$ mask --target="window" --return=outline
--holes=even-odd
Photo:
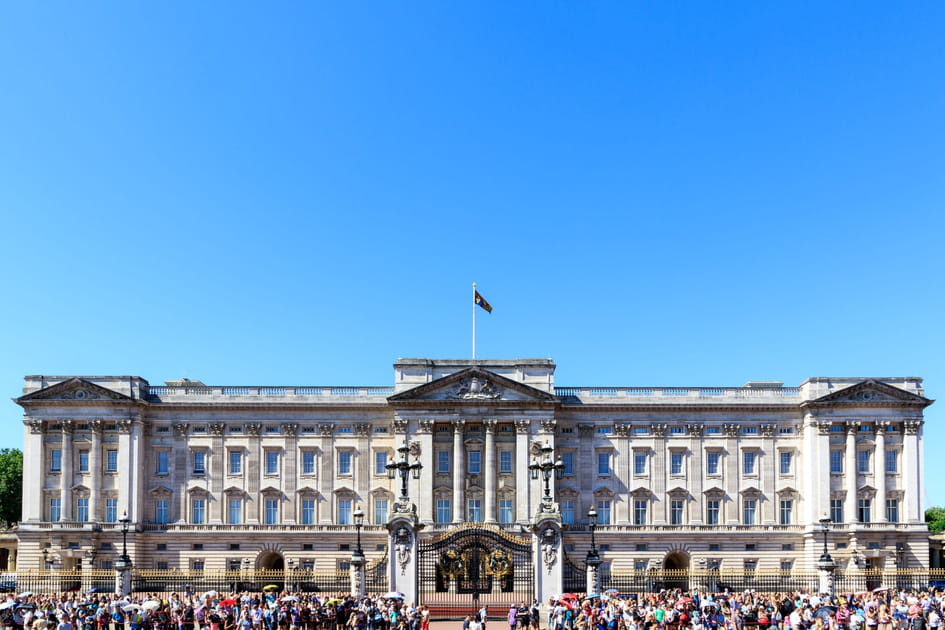
[[[779,453],[779,471],[782,476],[791,474],[792,452],[788,451],[783,451]]]
[[[674,426],[670,428],[670,434],[673,435],[681,435],[685,433],[685,427],[679,426]]]
[[[648,548],[646,543],[636,543],[635,546],[635,551],[640,552],[646,552]]]
[[[388,500],[375,500],[375,524],[381,525],[386,524],[388,517]]]
[[[278,499],[265,499],[265,524],[272,525],[279,523],[279,503]]]
[[[55,522],[61,520],[61,500],[58,498],[50,498],[49,503],[49,521]]]
[[[351,451],[340,451],[338,454],[338,475],[351,475],[351,465],[352,455]]]
[[[611,524],[611,500],[601,500],[597,502],[598,524],[603,525],[607,525]]]
[[[205,521],[205,512],[206,504],[205,499],[192,499],[192,524],[203,524]]]
[[[105,503],[105,521],[109,523],[114,523],[118,521],[117,511],[118,509],[118,498],[106,498]]]
[[[279,471],[279,451],[265,451],[265,474],[270,475],[276,475]]]
[[[229,474],[234,475],[238,475],[242,473],[242,453],[239,451],[231,451],[229,454]]]
[[[78,469],[80,473],[85,473],[89,472],[89,450],[80,450],[78,454]]]
[[[59,449],[52,449],[50,452],[50,472],[60,472],[61,470],[62,451]]]
[[[338,511],[337,520],[338,524],[347,525],[352,524],[351,517],[352,512],[351,499],[339,499],[338,504]]]
[[[647,525],[647,507],[648,501],[645,499],[635,499],[633,503],[634,511],[633,521],[634,525]]]
[[[513,523],[513,501],[510,499],[499,499],[499,523]]]
[[[87,522],[89,519],[89,499],[86,497],[79,497],[76,501],[76,520],[80,522]]]
[[[511,451],[500,451],[499,456],[499,474],[509,474],[513,472],[513,460]],[[567,474],[567,464],[565,464],[565,474]],[[563,460],[563,454],[562,455],[562,462]],[[573,458],[572,460],[572,466],[573,464]]]
[[[242,521],[242,500],[238,498],[231,498],[228,502],[228,522],[231,524],[240,524]]]
[[[756,451],[745,451],[743,454],[743,475],[752,475],[756,474],[756,470],[755,466],[756,460]]]
[[[885,453],[885,472],[888,474],[896,474],[898,471],[898,465],[897,456],[898,454],[896,450],[887,450]]]
[[[706,475],[719,475],[720,452],[716,451],[710,451],[705,455],[707,456],[706,465]]]
[[[470,451],[468,454],[468,474],[473,475],[481,474],[481,451]]]
[[[309,475],[315,474],[315,451],[302,451],[302,474]]]
[[[450,471],[450,452],[446,450],[437,451],[437,467],[436,472],[440,474],[448,474]]]
[[[480,499],[469,499],[467,502],[467,522],[482,522],[482,508]]]
[[[753,426],[747,426],[742,428],[742,433],[745,434],[750,435],[757,434],[758,430],[758,428]]]
[[[706,500],[706,523],[709,525],[719,525],[720,502],[719,500]]]
[[[575,520],[575,505],[573,500],[564,500],[561,502],[562,518],[563,523],[568,524],[574,524]]]
[[[709,546],[709,551],[712,552],[718,552],[722,549],[720,543],[710,543]],[[712,570],[717,570],[717,566]]]
[[[645,452],[634,452],[633,464],[634,468],[634,475],[646,475],[646,470],[647,456]]]
[[[195,451],[193,454],[193,474],[198,475],[203,475],[206,471],[206,451]]]
[[[899,500],[894,498],[886,500],[886,518],[889,523],[899,523]]]
[[[844,523],[843,505],[843,501],[840,499],[830,499],[830,517],[832,522],[837,523]]]
[[[610,454],[606,452],[597,453],[597,467],[598,475],[610,475]]]
[[[780,567],[781,571],[785,572],[789,572],[793,570],[793,560],[782,560],[780,563]]]
[[[156,464],[156,474],[161,475],[166,475],[169,471],[169,451],[165,450],[159,450],[156,454],[157,459]]]
[[[681,525],[683,521],[683,501],[673,499],[670,504],[670,525]]]
[[[448,523],[452,521],[450,499],[437,499],[436,504],[436,523]]]
[[[106,472],[118,472],[118,450],[106,450]]]
[[[794,433],[794,431],[792,427],[779,427],[778,432],[782,435],[789,435]]]
[[[311,525],[315,524],[315,500],[310,498],[302,499],[301,512],[302,525]]]
[[[670,455],[670,475],[681,475],[683,472],[683,453],[679,452],[672,452]]]
[[[748,525],[755,525],[755,520],[757,501],[753,499],[747,499],[743,501],[743,524]]]
[[[830,450],[830,472],[833,474],[843,474],[843,452],[840,450]]]
[[[194,572],[200,572],[204,571],[205,566],[205,562],[202,560],[195,560],[197,559],[191,561],[191,567]]]
[[[794,544],[792,543],[785,543],[783,544],[782,545],[782,551],[793,551],[794,549]]]
[[[159,524],[167,524],[169,521],[169,499],[158,499],[155,503],[155,522]],[[117,504],[116,506],[116,512],[117,510]]]
[[[871,522],[871,499],[868,498],[858,499],[858,520],[862,523],[867,523]]]
[[[792,518],[793,512],[793,500],[784,499],[779,502],[779,521],[781,525],[787,525],[792,524],[793,520]]]
[[[374,475],[387,475],[386,465],[387,466],[388,453],[385,451],[376,451],[374,461]]]
[[[857,472],[860,474],[868,474],[870,471],[870,451],[861,450],[856,453],[857,465]]]

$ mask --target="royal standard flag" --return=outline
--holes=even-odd
[[[480,295],[478,291],[475,291],[474,299],[475,303],[486,311],[491,313],[493,309],[489,303]]]

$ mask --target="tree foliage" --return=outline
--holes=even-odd
[[[931,507],[925,510],[925,521],[928,525],[929,531],[932,534],[937,534],[945,531],[945,508],[939,507]]]
[[[23,457],[20,449],[0,449],[0,522],[10,526],[17,524],[21,520],[22,500]]]

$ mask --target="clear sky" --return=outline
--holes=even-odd
[[[97,2],[0,4],[0,258],[4,298],[0,316],[1,447],[22,447],[21,409],[13,403],[25,374],[136,374],[155,384],[181,376],[229,385],[391,385],[397,357],[469,357],[472,281],[496,309],[479,317],[478,355],[491,358],[552,357],[559,385],[739,386],[749,380],[780,380],[792,386],[811,376],[922,376],[930,398],[945,399],[943,300],[945,215],[945,2]],[[927,504],[945,505],[944,399],[926,415]]]

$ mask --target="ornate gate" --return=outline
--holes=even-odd
[[[419,544],[418,561],[418,582],[419,602],[429,606],[433,616],[454,618],[474,613],[484,605],[488,607],[490,616],[504,616],[510,606],[522,602],[530,604],[535,596],[532,538],[514,536],[495,526],[478,523],[466,523]]]

